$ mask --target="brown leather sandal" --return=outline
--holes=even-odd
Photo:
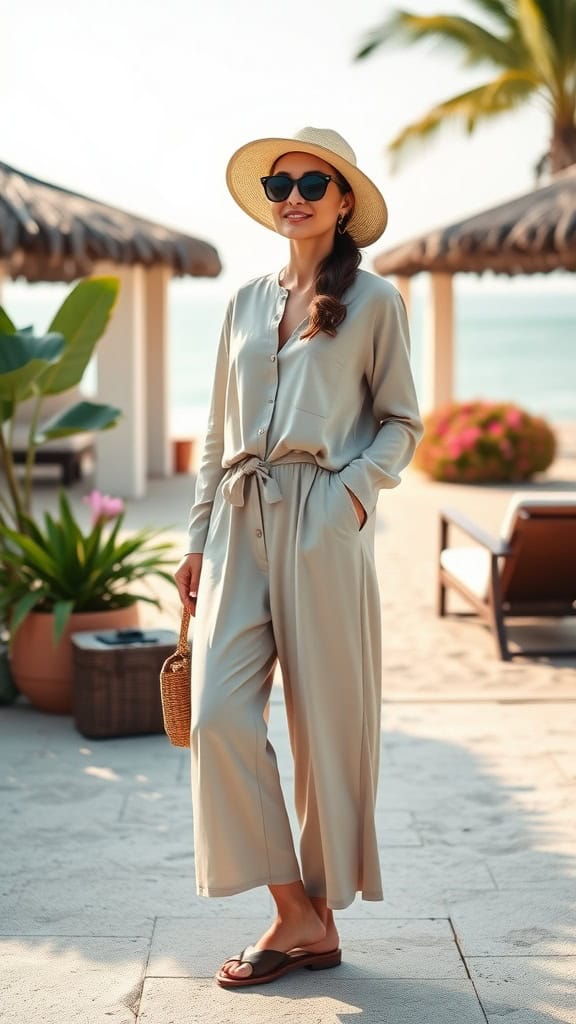
[[[306,952],[291,955],[287,953],[271,949],[255,950],[250,953],[246,953],[247,946],[238,956],[229,958],[225,963],[235,962],[242,963],[250,963],[252,967],[252,974],[246,977],[238,977],[234,978],[223,970],[224,964],[215,976],[216,981],[223,987],[242,987],[248,985],[269,983],[289,971],[304,967],[310,970],[321,970],[338,966],[341,962],[341,948],[322,953],[314,953]]]

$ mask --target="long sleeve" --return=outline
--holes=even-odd
[[[189,511],[187,553],[202,553],[207,536],[212,505],[218,485],[225,471],[222,465],[224,446],[225,409],[228,368],[230,334],[233,306],[233,297],[228,303],[218,343],[206,435],[197,475],[195,487],[194,503]]]
[[[400,471],[407,466],[424,431],[423,423],[420,414],[410,362],[410,337],[406,307],[399,291],[395,291],[379,303],[374,319],[374,332],[366,369],[366,375],[373,400],[373,414],[381,425],[372,443],[356,458],[343,467],[339,474],[342,480],[357,496],[369,515],[375,509],[379,489],[396,487],[401,481]]]

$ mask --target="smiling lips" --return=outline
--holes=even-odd
[[[284,218],[292,222],[297,222],[302,221],[309,218],[311,215],[306,214],[302,213],[292,213],[287,213]]]

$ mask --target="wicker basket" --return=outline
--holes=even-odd
[[[139,630],[140,637],[133,633],[131,640],[122,638],[123,631],[103,630],[96,632],[76,632],[71,636],[73,656],[73,714],[76,727],[85,737],[98,738],[164,732],[163,715],[158,679],[163,663],[176,642],[177,634],[171,630]]]
[[[183,608],[180,633],[176,651],[164,662],[160,675],[160,685],[165,731],[173,746],[190,747],[191,709],[191,656],[187,637],[190,617],[189,610]]]

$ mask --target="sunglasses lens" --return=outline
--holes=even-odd
[[[298,188],[301,195],[307,201],[317,201],[324,197],[329,182],[320,174],[316,172],[307,172],[298,181]],[[294,180],[285,175],[272,175],[264,183],[265,192],[268,199],[273,202],[280,202],[286,200],[292,191]]]
[[[327,188],[329,182],[319,174],[312,172],[303,175],[299,183],[299,189],[303,198],[309,201],[318,201],[325,195]]]
[[[293,186],[292,180],[286,176],[276,175],[268,178],[265,184],[265,192],[268,199],[273,202],[278,202],[283,201],[287,198],[291,191]]]

